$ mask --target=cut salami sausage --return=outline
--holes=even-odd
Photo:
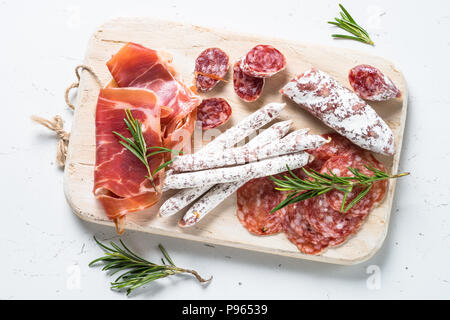
[[[301,129],[293,132],[282,139],[274,139],[265,141],[265,143],[255,147],[251,145],[247,145],[240,147],[227,149],[220,153],[215,152],[211,152],[203,154],[194,154],[179,156],[172,164],[172,169],[177,172],[197,171],[207,169],[217,168],[235,165],[238,165],[283,155],[295,153],[307,149],[324,144],[327,141],[319,135],[310,135],[306,134],[309,129]]]
[[[395,85],[390,78],[385,75],[379,70],[372,66],[363,64],[356,66],[350,70],[348,76],[350,84],[354,90],[362,99],[374,101],[383,101],[395,98],[401,97],[401,92]]]
[[[286,211],[282,220],[282,228],[289,241],[296,245],[301,252],[306,254],[317,255],[327,248],[329,241],[319,233],[312,230],[305,218],[306,214],[308,211],[308,205],[304,205],[306,201],[293,204],[287,207]],[[316,243],[309,241],[313,239]]]
[[[237,216],[242,225],[250,232],[257,235],[268,235],[280,232],[282,228],[282,220],[285,210],[283,209],[279,210],[272,214],[270,212],[278,203],[282,201],[284,197],[283,193],[274,189],[275,187],[274,183],[268,177],[264,177],[251,180],[237,190]]]
[[[219,81],[224,78],[228,71],[229,67],[229,58],[227,54],[222,50],[218,48],[208,48],[201,53],[196,60],[195,65],[195,70],[196,88],[201,91],[208,91],[214,88]]]
[[[187,211],[183,218],[179,221],[179,225],[183,227],[188,227],[194,225],[204,217],[224,200],[236,191],[248,181],[243,180],[241,181],[222,184],[218,184],[213,187]],[[258,135],[249,142],[247,146],[252,148],[256,148],[261,145],[265,144],[269,141],[280,139],[282,137],[288,132],[292,123],[291,119],[286,121],[280,122],[273,125]]]
[[[340,84],[329,75],[319,70],[313,68],[301,75],[293,79],[282,88],[281,93],[291,99],[320,120],[357,145],[363,148],[371,151],[388,155],[393,155],[394,151],[394,136],[392,131],[383,119],[377,114],[375,110],[353,92]]]
[[[349,153],[361,151],[363,150],[349,141],[348,139],[336,133],[330,133],[328,134],[323,134],[322,137],[328,140],[330,139],[331,141],[317,148],[313,149],[307,150],[310,154],[314,156],[315,160],[322,160],[323,162],[336,155],[341,155],[345,153]],[[322,166],[318,169],[320,170]]]
[[[241,68],[244,73],[250,76],[254,77],[263,78],[270,77],[274,75],[282,70],[286,67],[286,60],[283,54],[278,50],[272,46],[268,45],[257,45],[248,52],[244,59],[241,60]]]
[[[357,152],[361,152],[364,150],[350,142],[349,140],[342,136],[337,133],[330,133],[326,134],[321,134],[323,138],[330,141],[314,149],[310,149],[306,151],[313,156],[314,160],[307,165],[305,167],[293,170],[294,174],[303,179],[309,177],[304,173],[303,168],[309,170],[314,170],[320,172],[325,162],[330,158],[336,155],[340,155],[348,153]]]
[[[327,173],[330,171],[340,177],[351,176],[352,174],[348,169],[349,166],[357,169],[362,173],[369,176],[374,174],[364,166],[369,164],[380,170],[385,171],[384,166],[377,160],[373,157],[369,160],[365,154],[354,153],[341,156],[335,156],[326,161],[321,171],[323,173]],[[385,180],[374,183],[368,194],[352,207],[349,212],[356,214],[367,214],[373,206],[384,198],[387,190],[387,181]],[[344,193],[337,190],[332,190],[326,194],[326,198],[331,207],[335,210],[340,211],[342,204]],[[347,205],[365,188],[357,186],[348,195],[346,201]]]
[[[238,142],[247,137],[263,126],[271,121],[279,115],[286,105],[283,103],[271,103],[266,105],[242,120],[237,124],[226,131],[211,142],[198,152],[205,153],[212,150],[216,150],[219,152],[234,145]],[[205,186],[194,188],[181,190],[163,203],[163,204],[160,208],[160,216],[166,216],[173,215],[203,194],[209,190],[212,186],[204,185]]]
[[[316,244],[323,246],[327,246],[331,239],[324,236],[313,229],[306,218],[310,209],[313,199],[308,199],[303,201],[295,203],[287,207],[290,215],[291,228],[306,240],[311,243]]]
[[[215,128],[225,123],[230,117],[232,113],[232,108],[226,100],[222,98],[210,98],[208,99],[204,99],[200,105],[197,110],[197,119],[202,122],[202,129],[205,130]]]
[[[233,70],[233,79],[234,89],[237,95],[243,100],[247,102],[252,102],[259,98],[262,92],[264,86],[264,82],[265,82],[264,78],[259,78],[248,75],[243,72],[241,68],[241,59],[234,64]]]
[[[364,221],[368,214],[368,210],[365,214],[354,214],[349,211],[348,213],[342,213],[332,208],[326,198],[326,195],[322,195],[312,199],[310,206],[310,210],[308,210],[306,218],[313,229],[325,237],[334,238],[328,243],[331,245],[338,245],[345,241],[349,236],[357,231]]]

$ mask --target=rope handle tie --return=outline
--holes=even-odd
[[[52,120],[49,120],[38,116],[32,115],[31,118],[34,121],[44,126],[50,130],[56,133],[58,140],[56,159],[57,163],[59,167],[64,168],[67,156],[67,153],[70,136],[70,133],[65,131],[63,128],[63,118],[59,115],[54,116]],[[80,81],[80,70],[82,71],[86,70],[90,73],[99,85],[101,87],[101,82],[98,77],[95,73],[89,66],[85,65],[79,65],[75,68],[75,72],[77,79],[77,81],[70,85],[65,91],[65,101],[68,107],[75,111],[75,106],[70,102],[69,98],[69,94],[72,89],[79,87]]]

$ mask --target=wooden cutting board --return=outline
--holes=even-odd
[[[135,42],[150,48],[169,52],[173,57],[174,64],[188,85],[192,84],[195,59],[201,51],[209,47],[219,47],[229,54],[231,64],[256,44],[271,44],[284,53],[287,59],[287,69],[267,80],[262,96],[254,103],[245,103],[238,98],[233,89],[231,69],[226,78],[228,83],[223,82],[204,97],[226,97],[233,109],[233,115],[222,130],[234,125],[241,119],[269,102],[286,102],[287,106],[277,120],[294,119],[294,129],[309,127],[312,133],[323,133],[331,130],[286,98],[277,93],[281,87],[296,75],[314,66],[328,73],[345,86],[349,86],[347,76],[349,69],[358,64],[366,63],[375,66],[390,77],[403,93],[403,98],[379,103],[370,103],[392,129],[395,135],[396,151],[393,157],[377,156],[391,173],[397,172],[407,111],[407,90],[404,77],[390,62],[382,58],[355,51],[250,35],[240,34],[179,23],[149,19],[119,18],[106,23],[96,31],[89,43],[84,63],[93,69],[104,85],[112,79],[104,63],[127,42]],[[236,195],[230,197],[194,227],[182,229],[176,223],[185,212],[166,218],[157,217],[158,208],[171,193],[166,194],[157,206],[128,216],[126,228],[151,233],[291,257],[340,264],[355,264],[366,260],[376,253],[386,237],[396,181],[391,180],[386,198],[380,206],[373,210],[360,231],[343,245],[329,249],[319,256],[301,254],[284,234],[262,237],[253,235],[246,231],[236,219]],[[91,222],[113,226],[92,194],[95,159],[95,112],[99,86],[88,72],[83,72],[79,88],[64,177],[64,185],[67,201],[75,213],[81,218]]]

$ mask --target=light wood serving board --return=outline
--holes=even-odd
[[[151,48],[168,52],[173,56],[174,65],[188,85],[192,84],[195,59],[201,51],[209,47],[219,47],[229,54],[231,64],[256,44],[271,44],[284,53],[287,59],[287,69],[267,80],[262,96],[254,103],[245,103],[234,94],[231,69],[227,76],[228,83],[222,82],[205,97],[226,97],[233,109],[232,117],[221,131],[234,125],[241,119],[267,103],[280,101],[288,103],[277,120],[294,119],[294,129],[309,127],[312,133],[331,132],[327,127],[289,100],[279,95],[279,89],[296,75],[314,66],[328,73],[345,86],[349,86],[347,76],[349,69],[358,64],[366,63],[375,66],[390,77],[403,93],[403,98],[380,103],[370,103],[392,129],[395,135],[396,151],[393,157],[377,156],[391,173],[397,171],[407,110],[407,89],[403,75],[387,60],[355,51],[300,43],[291,41],[234,33],[185,24],[150,19],[120,18],[106,23],[98,29],[90,40],[84,63],[93,69],[104,85],[112,79],[104,63],[127,42],[135,42]],[[343,245],[329,249],[319,256],[304,255],[282,234],[264,237],[252,235],[243,228],[236,217],[236,196],[231,196],[196,225],[190,228],[179,228],[177,222],[185,212],[164,219],[157,215],[158,208],[171,193],[166,194],[157,206],[128,216],[126,228],[151,233],[297,258],[340,264],[354,264],[367,260],[380,248],[386,236],[396,182],[391,180],[386,198],[380,206],[373,210],[360,231]],[[95,161],[95,112],[99,86],[88,72],[83,72],[79,88],[64,177],[64,185],[67,201],[75,213],[81,218],[91,222],[113,226],[92,193]]]

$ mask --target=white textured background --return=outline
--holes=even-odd
[[[338,14],[337,1],[242,1],[132,1],[10,1],[0,0],[0,31],[2,42],[0,53],[0,96],[2,121],[0,127],[0,201],[1,227],[0,232],[1,272],[0,299],[27,298],[125,298],[124,294],[111,291],[108,287],[109,278],[97,268],[88,268],[87,263],[102,253],[93,241],[93,234],[102,239],[116,239],[115,230],[83,222],[72,213],[65,201],[62,185],[62,172],[55,163],[56,139],[47,130],[31,122],[29,118],[32,113],[49,118],[58,113],[66,120],[66,128],[70,128],[72,113],[64,104],[63,95],[65,88],[74,81],[73,68],[82,62],[88,39],[98,26],[108,19],[119,16],[149,16],[259,34],[362,50],[391,59],[405,75],[409,89],[409,108],[400,171],[412,171],[412,176],[399,181],[388,236],[383,247],[375,257],[364,263],[350,267],[321,264],[222,247],[210,247],[203,244],[128,231],[123,238],[129,246],[148,257],[160,257],[155,246],[162,242],[179,265],[194,268],[206,276],[214,274],[214,281],[204,288],[191,278],[182,276],[160,281],[135,294],[134,298],[184,299],[247,298],[291,299],[310,298],[450,298],[450,175],[449,171],[450,63],[450,1],[443,1],[378,1],[342,0],[347,9],[371,33],[376,48],[355,42],[331,40],[330,34],[336,31],[325,22]],[[379,266],[380,287],[367,286],[371,266]]]

